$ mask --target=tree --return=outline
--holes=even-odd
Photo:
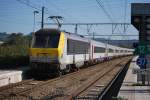
[[[30,41],[28,40],[30,39],[25,36],[24,37],[22,33],[12,33],[11,35],[10,33],[10,37],[9,35],[6,42],[4,45],[29,45]]]

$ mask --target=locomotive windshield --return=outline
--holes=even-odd
[[[60,34],[36,34],[34,37],[34,41],[32,47],[37,48],[57,48],[58,46]]]

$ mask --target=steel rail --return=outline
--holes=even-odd
[[[107,71],[99,77],[94,80],[94,81],[90,83],[86,86],[83,88],[79,88],[82,90],[74,92],[72,95],[68,96],[67,100],[72,100],[76,97],[78,96],[89,88],[99,80],[105,76],[106,74],[107,76],[107,73],[111,72],[114,68],[114,66],[117,66],[123,62],[121,60],[120,62],[113,66],[112,67],[112,68]]]

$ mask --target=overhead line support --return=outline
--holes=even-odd
[[[118,25],[132,25],[129,23],[62,23],[62,25],[113,25],[111,24],[115,25],[113,24]],[[46,25],[57,25],[54,23],[43,23]]]
[[[45,7],[43,5],[42,10],[42,18],[41,25],[41,29],[45,28],[44,27],[44,9]]]

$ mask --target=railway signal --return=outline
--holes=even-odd
[[[140,54],[138,55],[143,56],[147,58],[139,58],[137,61],[137,65],[138,63],[141,67],[143,63],[141,62],[145,62],[145,59],[149,60],[147,62],[150,62],[150,58],[147,56],[150,56],[150,51],[149,53],[150,49],[150,3],[132,3],[131,8],[131,23],[139,32],[139,43],[135,50],[135,54]],[[142,75],[142,84],[145,84],[145,75]],[[150,64],[149,63],[143,68],[147,68],[147,66],[150,66]]]
[[[150,54],[149,49],[148,51],[147,44],[146,43],[142,43],[142,42],[138,44],[134,44],[136,45],[135,48],[135,54],[139,55],[143,55]]]
[[[144,57],[140,57],[136,60],[136,64],[141,68],[139,69],[145,69],[147,63],[147,59]]]

